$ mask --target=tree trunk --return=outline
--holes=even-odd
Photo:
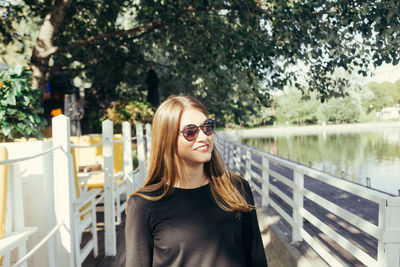
[[[56,52],[56,49],[54,49],[53,42],[55,37],[67,11],[72,1],[73,0],[54,0],[52,3],[52,7],[49,13],[45,17],[43,23],[40,28],[39,35],[34,48],[31,59],[32,79],[32,89],[39,89],[44,91],[46,87],[46,84],[49,78],[50,70],[49,62],[50,56]]]

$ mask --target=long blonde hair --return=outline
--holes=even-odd
[[[180,158],[177,152],[177,142],[180,122],[182,114],[185,110],[192,108],[196,109],[208,116],[208,113],[204,106],[196,99],[189,96],[180,95],[170,97],[159,106],[154,116],[152,126],[152,140],[148,173],[144,186],[132,195],[138,195],[146,199],[154,201],[160,200],[173,190],[173,187],[182,175],[179,168]],[[211,154],[211,161],[204,163],[204,171],[209,181],[212,196],[217,205],[224,210],[230,212],[236,212],[240,217],[240,212],[250,211],[253,207],[247,203],[245,197],[243,196],[244,188],[240,177],[228,171],[215,145]],[[162,190],[164,192],[158,196],[150,196],[145,192],[152,192]]]

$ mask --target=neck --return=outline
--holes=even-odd
[[[182,176],[181,178],[176,185],[177,187],[182,188],[195,188],[207,184],[208,180],[206,177],[205,172],[204,174],[203,164],[199,164],[201,165],[191,166],[183,166],[182,171]]]

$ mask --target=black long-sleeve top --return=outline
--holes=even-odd
[[[132,196],[129,200],[127,212],[125,231],[126,235],[126,267],[168,266],[211,267],[242,267],[246,266],[261,267],[267,266],[267,262],[255,210],[242,213],[240,219],[233,213],[224,211],[216,204],[212,198],[209,184],[192,189],[175,188],[173,192],[159,201],[151,201],[138,196]],[[245,190],[244,195],[249,204],[254,205],[252,193],[247,181],[243,180]],[[158,195],[162,192],[152,192],[152,196]]]

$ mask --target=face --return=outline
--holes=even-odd
[[[213,135],[207,136],[200,128],[196,139],[189,141],[183,136],[183,133],[179,133],[177,144],[179,157],[188,165],[198,165],[210,161],[211,157],[211,153],[213,149]],[[203,124],[207,119],[206,115],[200,111],[196,109],[186,109],[182,114],[179,131],[183,130],[185,126],[192,124],[199,126]]]

